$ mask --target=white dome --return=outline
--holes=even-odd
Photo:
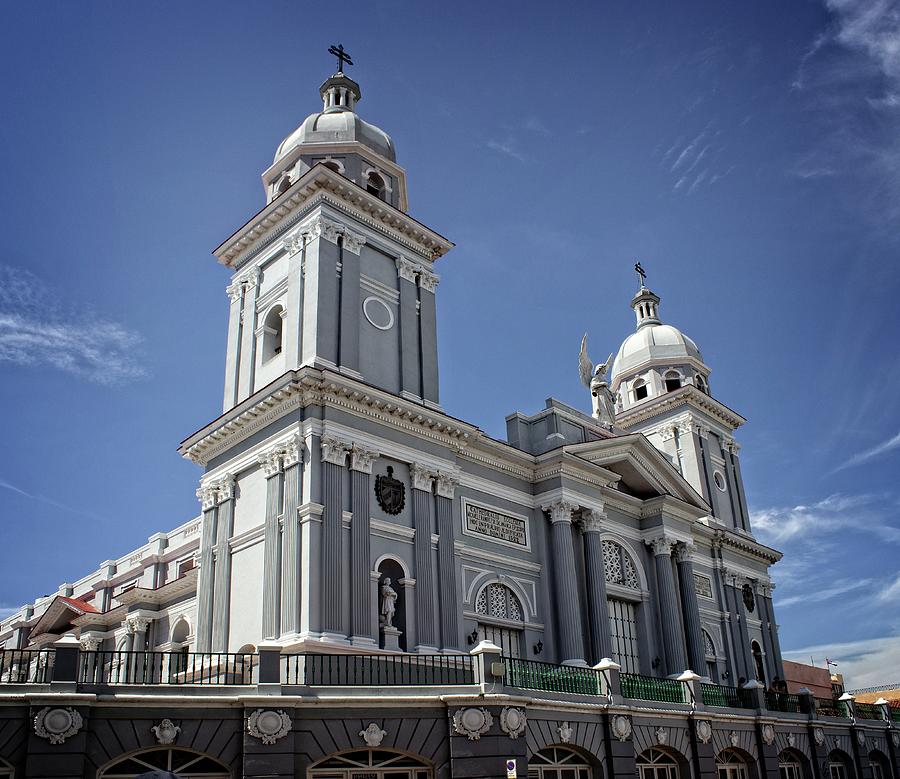
[[[613,383],[623,375],[629,374],[639,366],[649,361],[670,361],[685,358],[693,358],[702,362],[702,356],[695,342],[673,326],[664,324],[644,324],[637,331],[626,338],[619,350],[614,361],[611,374]]]
[[[394,145],[389,135],[377,127],[363,120],[354,111],[344,110],[330,110],[311,115],[279,145],[275,157],[276,162],[297,146],[311,144],[330,144],[352,142],[357,142],[391,161],[396,161]]]

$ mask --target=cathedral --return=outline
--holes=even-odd
[[[319,88],[323,106],[283,139],[262,178],[266,205],[213,250],[230,275],[225,289],[229,310],[222,413],[183,440],[178,452],[200,468],[197,516],[25,606],[0,624],[0,777],[114,779],[135,777],[353,779],[527,778],[532,779],[900,779],[900,712],[888,706],[786,692],[769,568],[782,556],[752,535],[735,432],[746,420],[719,399],[699,346],[671,323],[639,264],[634,330],[606,362],[594,365],[583,340],[579,368],[590,413],[551,399],[536,414],[510,413],[504,441],[446,413],[441,406],[436,323],[440,271],[452,274],[451,241],[410,215],[406,177],[390,135],[359,117],[360,86],[343,71],[350,58],[338,47],[338,71]]]

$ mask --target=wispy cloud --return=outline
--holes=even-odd
[[[520,162],[526,162],[526,156],[518,150],[516,141],[512,138],[508,138],[504,141],[499,141],[491,139],[486,142],[487,148],[491,150],[512,158]]]
[[[833,470],[838,471],[851,467],[865,463],[881,455],[896,449],[900,448],[900,431],[897,434],[875,446],[854,455]]]
[[[552,134],[548,126],[538,118],[534,116],[529,116],[525,121],[523,126],[527,130],[542,135],[548,136]]]
[[[671,168],[671,172],[675,172],[686,160],[690,159],[698,145],[706,137],[706,132],[705,130],[698,135],[688,144],[684,147],[675,161]]]
[[[9,491],[27,499],[54,507],[70,513],[79,515],[95,519],[103,519],[97,515],[59,502],[49,497],[43,495],[31,493],[18,487],[4,479],[0,478],[0,489]]]
[[[0,264],[0,361],[20,365],[49,366],[102,385],[116,385],[145,375],[145,370],[134,352],[141,340],[138,334],[115,322],[65,310],[58,296],[30,272]]]
[[[798,604],[808,604],[826,601],[837,596],[841,596],[853,591],[868,588],[873,584],[873,579],[839,579],[830,586],[825,588],[819,588],[813,591],[806,591],[777,600],[779,608],[787,607]]]
[[[885,502],[883,496],[868,494],[851,495],[834,494],[810,505],[798,505],[790,507],[774,507],[751,511],[751,524],[761,537],[768,542],[779,544],[798,537],[807,539],[807,543],[812,544],[823,535],[850,532],[861,532],[873,535],[885,542],[900,544],[900,528],[891,525],[882,511]]]
[[[881,588],[877,595],[878,600],[882,602],[900,602],[900,573],[898,573],[894,579]]]

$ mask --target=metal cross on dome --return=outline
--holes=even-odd
[[[337,57],[338,61],[338,73],[343,73],[343,69],[344,63],[351,65],[353,65],[351,57],[345,51],[342,44],[338,44],[337,46],[333,45],[328,49],[328,53],[329,53]]]
[[[646,279],[646,273],[642,266],[640,262],[635,262],[634,269],[639,276],[640,282],[640,286],[643,287]]]

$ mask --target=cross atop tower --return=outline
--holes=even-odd
[[[640,262],[635,262],[634,269],[639,277],[639,285],[642,289],[645,285],[646,273],[642,266]]]
[[[338,44],[337,46],[333,45],[328,49],[328,53],[329,53],[338,58],[338,68],[337,72],[342,74],[344,64],[353,65],[350,55],[345,52],[342,44]]]

